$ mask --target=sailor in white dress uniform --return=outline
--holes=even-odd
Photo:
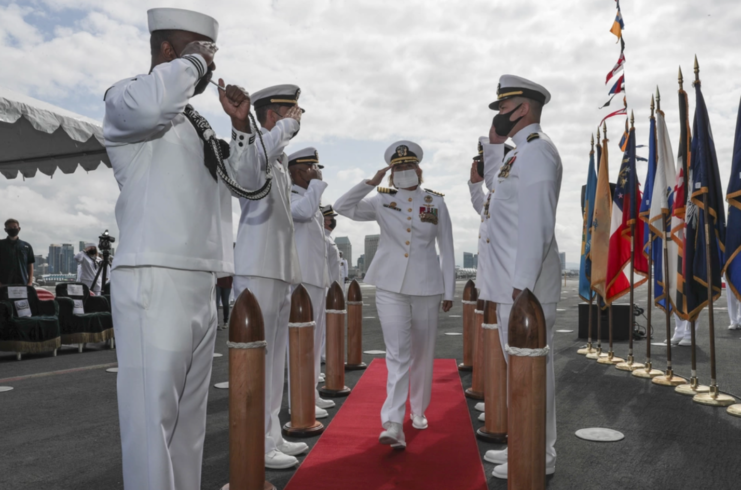
[[[441,299],[443,311],[450,311],[455,285],[454,253],[451,220],[442,195],[420,187],[422,171],[418,166],[424,154],[418,144],[408,141],[398,141],[388,148],[384,156],[389,166],[379,171],[373,179],[362,181],[335,202],[335,210],[340,214],[356,221],[377,221],[381,229],[379,245],[364,281],[376,286],[377,307],[386,346],[386,362],[388,370],[387,397],[381,412],[381,421],[384,429],[379,442],[403,449],[406,445],[402,426],[405,416],[405,403],[409,394],[413,426],[418,429],[427,429],[426,410],[430,402],[435,341]],[[398,189],[380,188],[372,197],[365,197],[379,184],[390,168],[392,172],[390,182]],[[438,260],[436,244],[441,252]]]
[[[250,99],[243,89],[230,85],[217,92],[225,113],[231,118],[234,137],[229,146],[230,156],[226,161],[204,142],[215,136],[206,123],[187,103],[206,88],[213,68],[218,24],[212,17],[191,11],[165,8],[148,10],[152,50],[152,71],[118,82],[106,91],[103,130],[106,148],[121,192],[114,210],[121,236],[112,271],[112,311],[117,347],[118,370],[117,381],[124,490],[200,490],[207,401],[216,332],[215,283],[217,276],[233,274],[231,193],[243,191],[242,170],[253,165],[256,158],[249,121]]]
[[[295,225],[295,238],[302,278],[302,284],[306,289],[311,299],[315,322],[314,339],[315,386],[319,381],[321,370],[321,356],[326,324],[325,312],[326,308],[326,289],[329,285],[327,266],[327,248],[324,230],[324,217],[320,208],[321,197],[328,184],[322,180],[321,170],[323,166],[319,164],[318,151],[310,146],[288,156],[288,166],[293,183],[291,194],[291,209]],[[328,416],[325,409],[335,407],[335,401],[322,399],[315,387],[316,417],[321,418]]]
[[[94,243],[85,243],[85,249],[77,253],[74,258],[78,264],[77,277],[77,281],[83,283],[88,286],[90,291],[92,291],[96,294],[100,294],[102,286],[102,279],[103,271],[98,272],[102,262],[102,258],[98,256],[96,247]],[[108,270],[106,276],[110,281],[110,275]],[[92,283],[95,279],[95,284]]]
[[[258,201],[240,199],[241,213],[235,250],[235,275],[233,285],[235,298],[245,289],[250,289],[258,301],[262,310],[267,346],[266,359],[265,464],[268,469],[285,469],[299,464],[295,456],[308,450],[307,444],[285,441],[282,436],[279,416],[284,389],[291,286],[301,283],[301,274],[294,236],[294,224],[291,212],[291,182],[288,170],[288,158],[284,150],[299,129],[302,110],[298,105],[300,90],[298,86],[287,84],[269,87],[254,93],[252,97],[268,159],[266,163],[261,141],[257,140],[259,164],[254,167],[249,175],[251,186],[256,187],[265,184],[267,164],[271,167],[272,183],[270,192],[266,198]]]
[[[533,292],[542,305],[546,321],[547,343],[552,348],[553,330],[561,288],[561,272],[555,233],[556,212],[562,177],[562,163],[556,147],[542,131],[539,123],[542,108],[550,99],[550,94],[544,87],[520,77],[505,74],[500,79],[497,101],[490,105],[491,109],[500,111],[494,120],[489,138],[490,144],[484,144],[484,152],[492,151],[492,162],[501,160],[504,156],[505,141],[510,135],[517,148],[509,153],[501,165],[489,167],[491,161],[485,157],[485,179],[492,192],[489,210],[493,239],[489,242],[493,280],[489,299],[497,303],[497,312],[501,345],[507,346],[509,318],[512,306],[519,293],[526,288]],[[554,447],[556,439],[555,380],[552,349],[547,356],[546,383],[546,474],[552,474],[555,470],[556,453]],[[499,464],[492,474],[499,478],[507,478],[507,451],[487,451],[485,460]]]

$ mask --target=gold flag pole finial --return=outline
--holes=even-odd
[[[678,76],[679,90],[682,91],[683,89],[683,76],[681,68],[681,65],[679,68]]]
[[[631,118],[630,116],[631,129],[635,128],[634,127],[634,114],[632,109],[631,111]]]
[[[653,94],[652,93],[650,106],[651,114],[650,119],[654,119],[655,102]]]
[[[593,153],[594,149],[594,136],[595,135],[591,134],[591,150]]]
[[[694,83],[695,85],[700,83],[699,73],[700,71],[699,64],[697,58],[695,54],[694,65],[695,80]]]
[[[606,140],[607,138],[607,134],[606,122],[604,122],[603,125],[603,139]]]
[[[661,98],[659,88],[657,85],[656,92],[656,107],[657,111],[659,111],[661,110],[660,105]]]

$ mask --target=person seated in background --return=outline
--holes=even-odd
[[[5,230],[7,234],[7,238],[0,241],[0,286],[16,284],[29,285],[33,285],[33,275],[35,258],[33,250],[30,244],[18,238],[18,235],[21,229],[18,221],[12,218],[5,221]]]

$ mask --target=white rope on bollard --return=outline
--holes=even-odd
[[[543,349],[538,349],[520,348],[512,347],[508,344],[506,344],[505,349],[508,354],[512,356],[529,357],[540,357],[545,356],[549,353],[550,349],[547,345]]]
[[[296,323],[289,323],[288,325],[289,329],[290,327],[299,328],[308,327],[312,327],[316,325],[315,321],[310,321],[312,322]]]
[[[483,330],[484,329],[498,330],[498,325],[497,323],[491,324],[483,323],[482,326]]]
[[[246,343],[242,343],[227,341],[226,343],[228,348],[233,349],[246,349],[263,348],[267,346],[267,342],[263,340],[264,341],[258,341]]]
[[[477,303],[477,301],[474,301],[462,300],[462,304],[467,305],[476,305]]]
[[[361,301],[347,301],[346,304],[349,305],[363,305],[363,302]]]
[[[473,312],[477,315],[483,315],[484,313],[484,311],[482,310],[476,310]]]
[[[326,310],[326,314],[346,314],[346,310]]]

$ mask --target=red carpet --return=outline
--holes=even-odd
[[[285,490],[432,490],[487,490],[486,480],[455,360],[449,359],[435,360],[431,403],[426,414],[430,428],[421,431],[414,429],[408,417],[404,424],[407,446],[405,451],[396,451],[377,442],[381,431],[380,410],[385,399],[387,370],[383,359],[375,359],[363,375],[349,397],[287,486]],[[410,409],[407,403],[407,418]]]

